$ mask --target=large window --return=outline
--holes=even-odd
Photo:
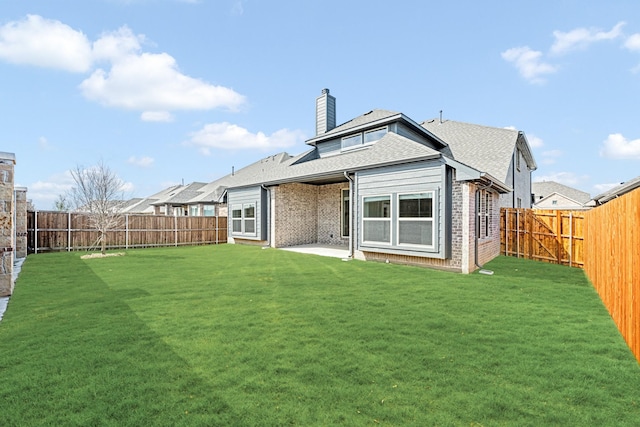
[[[363,200],[363,240],[366,242],[391,243],[391,196],[377,196],[375,197],[365,197]]]
[[[196,205],[191,205],[189,208],[189,216],[198,216],[199,214],[199,207]]]
[[[341,192],[341,233],[343,238],[349,237],[350,231],[350,193],[349,189],[342,189]]]
[[[248,203],[246,204],[233,205],[231,213],[232,227],[232,232],[235,234],[241,234],[256,235],[256,203]]]
[[[402,194],[398,196],[398,245],[405,245],[434,246],[434,215],[433,192],[413,194]]]

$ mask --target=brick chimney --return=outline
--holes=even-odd
[[[336,127],[336,98],[329,94],[329,89],[323,89],[321,95],[316,100],[316,136],[326,133]]]

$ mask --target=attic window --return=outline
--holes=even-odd
[[[377,129],[365,132],[364,135],[364,143],[366,144],[375,142],[381,139],[387,132],[387,128],[385,127],[383,128]]]
[[[342,142],[341,146],[342,150],[346,150],[354,148],[361,147],[365,145],[372,144],[382,138],[388,131],[388,127],[386,127],[376,129],[367,131],[350,136],[342,138]]]

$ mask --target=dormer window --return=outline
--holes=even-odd
[[[387,128],[386,127],[382,128],[369,131],[364,132],[364,144],[371,143],[373,143],[381,139],[387,132]]]
[[[362,134],[358,134],[352,136],[346,137],[342,139],[342,149],[346,149],[362,145]]]
[[[372,144],[376,142],[384,136],[388,131],[387,127],[372,130],[342,138],[341,148],[344,150],[352,149],[366,145]]]

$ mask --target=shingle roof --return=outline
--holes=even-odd
[[[264,159],[236,172],[235,176],[227,175],[216,183],[223,183],[229,187],[238,187],[262,184],[269,185],[287,182],[310,182],[317,179],[342,176],[344,171],[352,171],[379,166],[440,157],[440,152],[417,142],[393,133],[388,133],[375,144],[348,152],[333,156],[329,156],[304,162],[297,162],[306,156],[308,152],[292,157],[284,153]]]
[[[488,173],[504,182],[508,182],[508,173],[514,151],[519,138],[520,132],[512,129],[491,127],[448,120],[430,119],[420,124],[448,144],[454,159],[484,172]],[[524,153],[525,157],[530,156],[530,169],[536,169],[535,164],[527,146]]]
[[[596,202],[600,204],[605,203],[615,198],[625,194],[636,189],[636,188],[640,188],[640,176],[638,176],[613,188],[608,191],[598,195],[593,198]]]
[[[198,182],[194,182],[186,186],[181,189],[172,197],[165,201],[166,204],[183,204],[187,203],[193,199],[197,196],[201,194],[200,189],[206,185],[206,183]]]
[[[532,192],[534,195],[535,202],[552,194],[555,193],[562,195],[572,200],[581,204],[584,204],[591,200],[590,194],[562,184],[552,181],[544,181],[540,182],[532,182]]]

